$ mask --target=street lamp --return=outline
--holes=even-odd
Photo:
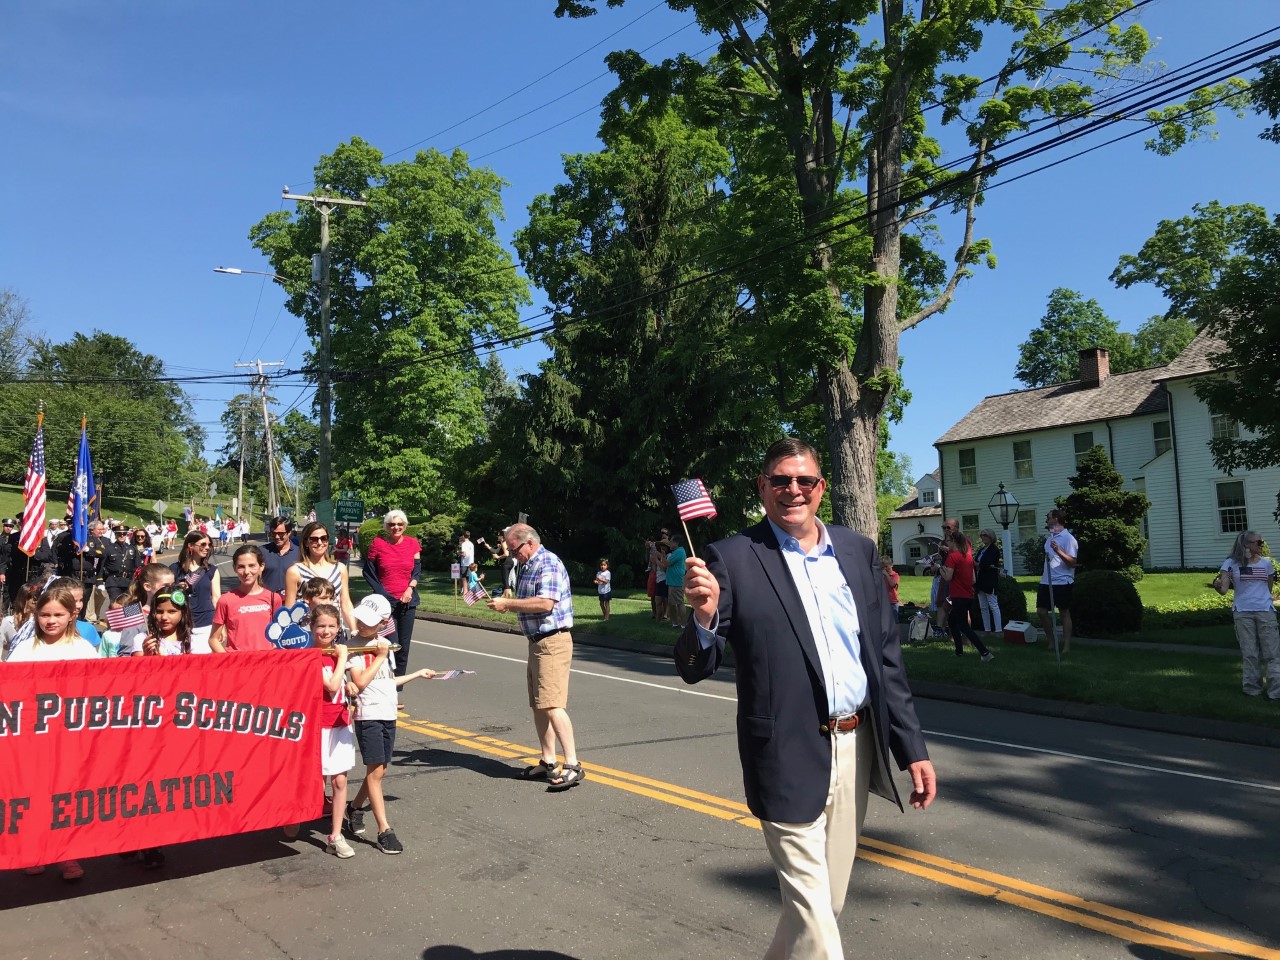
[[[220,266],[213,268],[215,272],[233,275],[245,275],[245,274],[269,277],[283,284],[287,282],[285,278],[270,272],[243,269],[233,267]]]
[[[1010,524],[1016,520],[1019,503],[1013,495],[1005,490],[1004,484],[1000,482],[998,491],[989,502],[989,509],[995,520],[1002,528],[1002,547],[1006,574],[1012,577],[1011,539],[1009,528]]]
[[[331,403],[329,366],[330,348],[328,310],[328,288],[327,281],[318,276],[320,266],[318,258],[313,258],[313,282],[319,282],[321,290],[321,328],[317,401],[320,411],[318,455],[318,496],[320,500],[330,499],[331,449]],[[220,266],[213,268],[215,272],[234,275],[248,274],[268,277],[286,286],[290,282],[276,273],[231,267]],[[269,449],[268,458],[269,475],[274,469],[274,455],[270,450],[270,430],[268,424],[267,431]],[[263,414],[265,425],[267,415],[264,387],[263,396]],[[270,484],[272,509],[274,509],[274,480]],[[327,227],[322,236],[327,252]],[[239,494],[239,499],[243,501],[243,490]]]

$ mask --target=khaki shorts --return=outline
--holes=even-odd
[[[535,641],[530,641],[527,672],[529,703],[533,709],[567,708],[569,678],[573,649],[572,635],[566,630]]]

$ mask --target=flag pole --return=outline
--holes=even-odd
[[[690,550],[689,549],[690,556],[696,558],[696,554],[688,528],[687,523],[684,519],[681,519],[681,524],[685,534]]]

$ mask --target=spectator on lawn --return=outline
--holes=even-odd
[[[1242,654],[1242,690],[1248,696],[1260,696],[1265,691],[1260,663],[1267,665],[1265,690],[1270,701],[1280,701],[1280,639],[1272,593],[1277,577],[1272,559],[1262,554],[1265,543],[1256,531],[1246,531],[1239,535],[1230,556],[1225,560],[1212,586],[1223,596],[1229,589],[1234,589],[1233,616],[1236,635]]]

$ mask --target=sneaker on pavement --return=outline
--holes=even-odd
[[[355,851],[341,834],[328,837],[326,852],[334,855],[341,859],[351,858],[355,855]]]
[[[403,852],[403,846],[396,836],[393,830],[389,828],[378,834],[377,841],[377,845],[384,854],[399,854]]]
[[[349,802],[346,806],[346,814],[344,819],[347,832],[354,836],[359,836],[365,833],[364,811],[353,807]]]

